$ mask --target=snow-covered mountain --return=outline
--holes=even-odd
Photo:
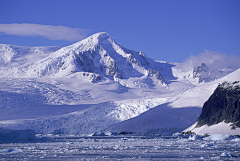
[[[218,84],[228,79],[233,81],[240,80],[239,75],[238,65],[231,66],[232,62],[229,62],[217,69],[216,61],[207,62],[201,59],[201,63],[192,61],[190,66],[189,61],[182,63],[172,63],[153,60],[147,57],[144,53],[130,50],[120,46],[108,33],[102,32],[93,35],[81,41],[69,46],[61,48],[53,47],[36,47],[32,48],[1,44],[0,60],[1,62],[0,73],[0,128],[16,129],[21,130],[28,129],[32,129],[39,133],[89,134],[103,130],[114,130],[119,132],[126,131],[148,134],[170,134],[174,132],[180,132],[196,122],[201,112],[201,109],[204,103],[210,96]],[[219,73],[220,69],[227,69],[219,74],[212,73]]]
[[[98,33],[91,36],[86,39],[69,46],[64,47],[45,58],[30,64],[24,65],[16,68],[4,75],[4,77],[9,77],[9,75],[16,77],[63,77],[75,75],[82,78],[87,78],[90,82],[95,82],[99,81],[105,77],[109,77],[114,79],[114,81],[120,81],[121,84],[124,84],[125,80],[131,77],[135,77],[143,79],[147,79],[149,78],[156,83],[166,84],[165,80],[161,74],[161,70],[163,70],[164,63],[155,62],[147,57],[141,52],[137,52],[124,48],[117,44],[114,40],[108,33],[102,32],[103,33]],[[170,71],[170,67],[169,69],[164,69]]]

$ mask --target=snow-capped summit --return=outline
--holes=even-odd
[[[87,51],[90,50],[94,50],[96,46],[101,44],[101,45],[106,44],[103,46],[105,46],[109,43],[113,43],[113,42],[115,43],[114,39],[106,32],[101,32],[94,34],[85,39],[67,47],[64,48],[73,49],[74,47],[74,50],[79,50],[79,49]]]

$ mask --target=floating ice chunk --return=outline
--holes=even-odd
[[[217,157],[211,157],[212,160],[219,160],[220,158],[220,156],[215,156]]]
[[[75,144],[72,142],[66,142],[66,144]]]
[[[184,135],[178,132],[175,133],[171,135],[174,137],[182,137]]]
[[[225,152],[221,154],[220,157],[231,157],[232,155],[232,154],[228,152]]]
[[[204,140],[230,140],[235,139],[235,136],[227,134],[214,134],[208,137],[205,137]]]
[[[188,140],[202,140],[202,138],[200,136],[196,135],[191,135],[193,136],[189,136]]]
[[[119,135],[117,134],[119,133],[110,131],[106,131],[103,133],[107,136],[114,136]]]
[[[201,160],[210,159],[210,158],[205,156],[201,156],[200,158]]]
[[[94,132],[96,133],[91,134],[91,136],[104,136],[108,136],[104,134],[106,133],[102,132],[98,133],[100,132],[98,132]]]
[[[16,148],[12,149],[6,149],[0,150],[0,153],[20,153],[24,152],[20,149]]]
[[[203,144],[199,146],[202,148],[206,147],[210,147],[214,146],[214,145],[210,143],[211,144]]]
[[[230,140],[233,142],[240,143],[240,138],[236,138],[234,139]]]
[[[32,146],[27,148],[30,150],[34,149],[38,149],[37,148],[36,146]]]
[[[88,135],[91,136],[116,136],[117,134],[117,132],[107,131],[103,131],[105,132],[102,131],[100,132],[96,132],[92,134]]]

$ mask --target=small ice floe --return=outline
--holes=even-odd
[[[4,149],[0,150],[0,153],[22,153],[23,151],[22,150],[18,148],[13,148],[15,149]]]
[[[171,135],[174,137],[183,137],[184,135],[178,132],[175,133]]]
[[[201,148],[210,147],[214,146],[214,145],[210,143],[208,144],[201,144],[200,146]]]
[[[74,142],[66,142],[66,144],[74,144]]]
[[[211,157],[211,160],[219,160],[220,158],[220,156],[214,156],[216,157]]]
[[[91,136],[116,136],[117,134],[117,132],[107,131],[102,131],[100,132],[96,132],[92,134],[88,135]]]
[[[231,157],[232,155],[232,154],[228,152],[225,152],[221,154],[220,157]]]
[[[234,138],[236,139],[232,139],[231,142],[240,143],[240,138]]]
[[[202,140],[202,137],[201,137],[197,135],[192,135],[190,136],[189,136],[188,140]]]
[[[91,136],[108,136],[103,132],[96,132],[90,135]]]
[[[201,156],[200,158],[201,160],[210,159],[209,157],[205,156]]]
[[[224,152],[218,156],[212,157],[210,158],[213,160],[217,160],[222,159],[220,160],[224,159],[225,161],[225,159],[229,160],[229,157],[231,159],[232,158],[236,158],[234,160],[238,158],[239,158],[239,157],[228,152]]]
[[[108,136],[115,136],[119,134],[116,132],[108,131],[104,131],[104,134]]]
[[[235,136],[227,134],[213,134],[209,136],[204,138],[204,140],[231,140],[237,138]]]
[[[30,150],[37,149],[37,147],[36,146],[32,146],[27,148]]]

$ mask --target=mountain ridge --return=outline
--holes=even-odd
[[[47,76],[54,77],[59,77],[68,76],[72,74],[81,72],[81,76],[83,77],[91,75],[90,82],[96,82],[101,80],[101,77],[108,77],[113,78],[116,82],[120,79],[127,79],[131,77],[140,77],[145,76],[160,82],[161,84],[165,85],[166,83],[159,70],[153,69],[149,66],[149,61],[154,62],[150,59],[145,56],[142,52],[137,52],[124,48],[117,44],[114,40],[109,34],[105,32],[100,32],[102,33],[97,33],[81,41],[69,46],[61,48],[47,57],[39,61],[33,63],[29,65],[21,66],[12,71],[9,75],[13,75],[17,77],[21,76],[30,77],[43,77]]]

